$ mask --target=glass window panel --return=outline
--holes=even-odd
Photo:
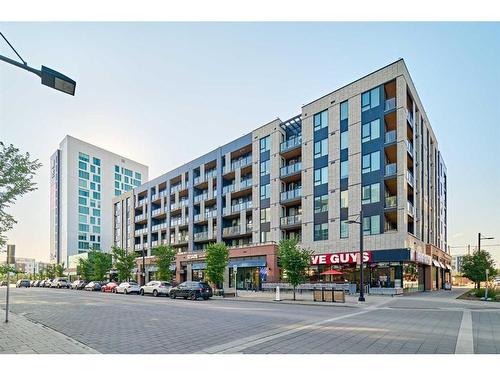
[[[371,234],[380,234],[380,215],[374,215],[376,216],[371,216]]]
[[[340,146],[341,150],[348,148],[348,131],[345,131],[340,133]]]
[[[345,101],[340,104],[340,119],[341,121],[347,119],[348,117],[348,101]]]
[[[370,123],[371,130],[370,128],[370,139],[373,140],[379,138],[380,134],[380,120],[378,119],[375,120]]]
[[[349,225],[346,220],[340,222],[340,238],[348,238],[349,234]]]
[[[370,93],[371,94],[370,103],[370,107],[373,108],[379,106],[380,102],[380,91],[379,87],[372,89]]]
[[[349,172],[348,161],[343,161],[342,163],[341,161],[341,167],[340,176],[341,180],[343,178],[348,178]]]
[[[348,190],[343,190],[340,195],[341,197],[341,208],[347,208],[348,206]]]
[[[377,151],[371,154],[371,171],[376,171],[380,169],[380,151]]]

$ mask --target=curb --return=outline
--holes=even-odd
[[[338,303],[316,302],[311,301],[307,301],[301,302],[302,301],[284,300],[280,300],[280,301],[260,299],[252,299],[243,297],[239,297],[233,298],[235,297],[225,298],[216,298],[212,297],[213,300],[221,301],[236,302],[248,302],[267,303],[272,304],[295,305],[308,306],[327,307],[329,308],[336,307],[359,308],[364,305],[358,305]]]

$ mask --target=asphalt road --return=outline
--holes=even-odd
[[[354,353],[407,353],[454,353],[461,348],[479,353],[500,353],[500,304],[467,302],[454,299],[459,292],[423,293],[411,296],[379,298],[378,302],[359,307],[298,305],[227,300],[187,301],[182,299],[172,300],[168,298],[40,288],[13,289],[11,311],[49,327],[102,353]],[[5,288],[0,288],[0,300],[5,299]]]

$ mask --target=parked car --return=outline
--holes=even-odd
[[[158,281],[154,280],[149,282],[140,288],[140,294],[143,295],[147,294],[151,294],[156,297],[159,296],[163,295],[168,296],[171,288],[173,287],[170,283],[163,281]]]
[[[104,292],[114,292],[114,290],[118,285],[118,283],[116,282],[109,282],[104,285],[101,286],[101,291]]]
[[[114,293],[119,293],[130,294],[134,293],[139,294],[140,290],[139,286],[136,282],[132,281],[128,282],[123,282],[118,285],[114,290]]]
[[[170,289],[170,298],[174,299],[178,297],[188,298],[192,300],[195,300],[199,298],[206,300],[213,296],[213,291],[209,284],[202,282],[196,282],[189,281],[181,283],[177,286]]]
[[[43,281],[41,280],[36,280],[34,284],[32,285],[35,287],[39,287],[41,282]]]
[[[101,289],[101,283],[97,281],[92,281],[85,285],[84,289],[88,291],[100,291]]]
[[[496,276],[498,277],[495,277],[494,281],[494,285],[496,286],[500,286],[500,276]]]
[[[69,286],[69,284],[66,278],[58,277],[59,278],[55,278],[51,283],[50,287],[53,288],[68,288]]]
[[[44,287],[49,287],[49,288],[51,287],[51,283],[52,283],[54,279],[47,279],[44,284]]]
[[[78,279],[78,280],[73,281],[70,286],[71,289],[74,289],[79,290],[84,288],[87,283],[86,281]]]
[[[29,288],[30,286],[30,280],[26,279],[20,279],[22,280],[18,280],[16,284],[16,288],[24,287]]]
[[[7,286],[8,282],[6,280],[2,280],[0,284],[0,286]]]

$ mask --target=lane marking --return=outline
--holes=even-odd
[[[459,330],[455,351],[455,354],[474,354],[473,338],[472,315],[471,310],[464,310],[463,312],[461,324]]]

